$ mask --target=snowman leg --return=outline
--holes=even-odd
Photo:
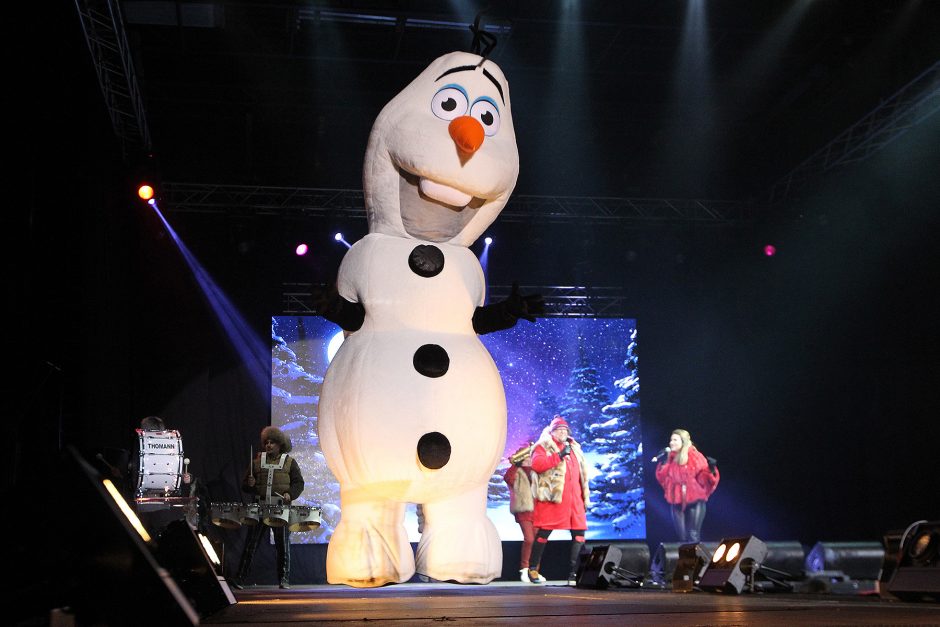
[[[403,523],[406,504],[384,500],[370,500],[363,498],[353,498],[344,490],[341,496],[341,520],[330,539],[327,552],[327,581],[332,584],[344,584],[356,587],[376,587],[391,583],[407,582],[414,574],[414,554]]]
[[[486,514],[486,485],[451,498],[423,504],[425,524],[417,550],[417,572],[437,580],[484,584],[501,575],[502,567],[502,551],[501,542],[495,527]]]

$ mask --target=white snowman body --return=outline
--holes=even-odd
[[[457,52],[438,58],[383,109],[372,130],[364,168],[364,185],[370,233],[349,250],[340,267],[337,285],[340,296],[365,308],[363,326],[348,336],[326,372],[319,407],[320,443],[329,466],[341,485],[341,518],[329,544],[327,560],[327,581],[365,588],[409,580],[416,572],[436,580],[486,584],[502,572],[501,540],[486,513],[487,486],[503,451],[506,433],[506,403],[501,380],[494,363],[472,327],[473,312],[484,303],[485,287],[481,266],[468,247],[496,217],[508,199],[518,175],[518,158],[505,79],[496,64],[469,53]],[[415,557],[403,523],[407,503],[421,504],[425,523]]]

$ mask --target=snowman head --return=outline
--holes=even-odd
[[[508,84],[501,70],[491,61],[472,53],[453,52],[438,58],[385,106],[373,125],[365,157],[363,179],[367,215],[371,232],[467,246],[473,243],[496,218],[509,198],[518,177],[519,161],[512,120]]]

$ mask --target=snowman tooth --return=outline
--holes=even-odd
[[[419,180],[419,188],[422,194],[430,198],[454,207],[464,207],[473,199],[472,195],[466,193],[456,189],[422,177]]]

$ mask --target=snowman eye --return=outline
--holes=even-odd
[[[500,119],[499,110],[494,101],[487,97],[481,97],[474,102],[470,109],[470,116],[478,120],[482,125],[486,136],[493,136],[498,132],[500,125]]]
[[[468,107],[468,98],[465,92],[460,86],[451,84],[443,87],[432,97],[431,108],[433,113],[438,117],[444,120],[451,120],[464,115]]]

